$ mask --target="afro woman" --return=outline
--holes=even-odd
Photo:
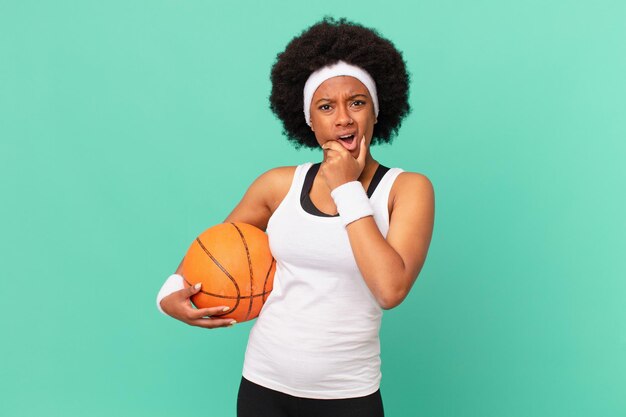
[[[371,145],[392,141],[409,109],[408,99],[409,77],[401,53],[376,31],[348,21],[326,18],[290,41],[272,67],[270,107],[283,124],[285,136],[298,147],[322,148],[323,161],[272,169],[257,178],[224,222],[246,222],[266,231],[277,266],[273,288],[250,333],[237,400],[238,417],[335,416],[379,417],[384,415],[380,386],[380,353],[379,334],[382,310],[394,308],[405,299],[423,266],[431,240],[434,220],[434,191],[427,176],[381,165],[372,155]],[[223,312],[221,307],[195,310],[188,298],[200,290],[194,287],[183,289],[180,267],[163,285],[156,304],[165,313],[190,325],[211,328],[230,326],[233,320],[210,317]]]

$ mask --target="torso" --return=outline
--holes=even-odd
[[[382,309],[361,275],[348,236],[340,218],[314,211],[330,211],[328,206],[318,207],[320,200],[311,200],[303,206],[303,196],[315,185],[308,182],[307,175],[314,164],[306,163],[298,167],[279,169],[267,184],[268,194],[271,188],[272,200],[280,200],[278,207],[274,206],[266,229],[271,250],[276,260],[276,271],[272,290],[251,330],[245,357],[243,373],[245,378],[257,384],[292,395],[309,398],[332,399],[366,396],[378,389],[381,377],[379,333]],[[402,172],[400,168],[391,168],[375,187],[376,181],[371,184],[373,217],[382,236],[386,237],[389,230],[388,202],[394,199],[389,197],[393,184]],[[283,191],[284,175],[289,175],[290,186]]]

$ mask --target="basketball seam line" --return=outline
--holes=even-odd
[[[234,296],[222,295],[213,293],[200,289],[202,290],[198,291],[206,295],[218,298],[229,299],[236,299],[237,297],[238,296]],[[261,293],[248,295],[249,296],[239,296],[239,298],[246,299],[247,299],[251,297],[262,297],[270,293],[271,293],[271,289],[270,291],[265,291]],[[183,280],[190,286],[194,285],[186,279]]]
[[[240,302],[241,294],[239,287],[235,279],[231,275],[217,260],[203,244],[199,237],[196,240],[202,249],[210,258],[227,276],[231,280],[234,285],[236,289],[237,295],[235,306],[228,312],[232,314],[238,307]]]
[[[243,243],[246,253],[248,262],[250,277],[250,292],[252,293],[254,286],[254,280],[252,264],[249,249],[247,243],[243,234],[236,224],[231,222],[231,225],[233,225],[239,234]],[[250,301],[247,312],[245,320],[249,320],[248,319],[251,313],[254,298],[250,296]]]
[[[264,282],[262,296],[263,294],[263,304],[265,301],[265,294],[267,294],[268,293],[266,289],[267,284],[269,277],[271,271],[275,261],[273,257],[272,258],[269,269],[268,269]]]

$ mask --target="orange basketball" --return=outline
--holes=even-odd
[[[275,262],[270,251],[267,235],[261,230],[251,225],[243,223],[222,223],[207,229],[192,243],[183,261],[182,272],[186,287],[202,282],[201,290],[190,299],[197,308],[228,306],[231,310],[213,317],[228,318],[241,322],[256,318],[273,287],[273,281],[275,270]]]

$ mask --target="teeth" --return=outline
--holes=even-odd
[[[346,139],[351,137],[354,135],[349,134],[351,135],[348,135],[340,136],[341,139]]]

